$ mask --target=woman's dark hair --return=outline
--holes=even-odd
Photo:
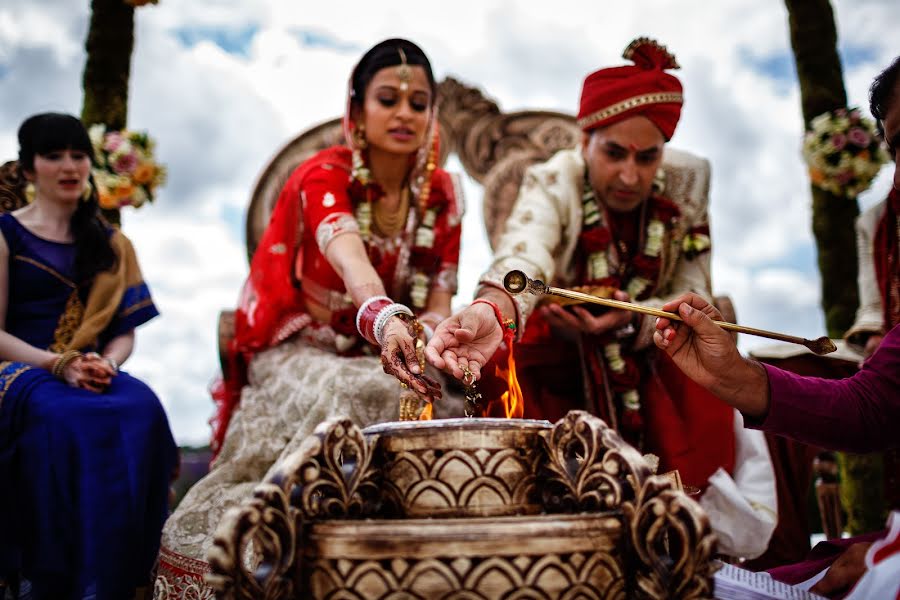
[[[399,38],[393,38],[378,43],[365,53],[355,68],[351,76],[351,102],[359,106],[363,103],[367,86],[377,72],[383,68],[400,65],[402,61],[399,50],[403,50],[406,57],[406,64],[413,66],[420,66],[424,68],[432,94],[432,104],[435,100],[436,92],[436,85],[430,62],[424,52],[415,43]]]
[[[894,97],[899,94],[898,85],[900,81],[900,55],[890,65],[875,78],[870,88],[869,96],[871,113],[876,120],[879,131],[884,137],[883,122],[887,114],[889,105],[893,102],[900,102],[900,98]]]
[[[87,131],[81,121],[70,115],[58,113],[43,113],[29,117],[23,122],[18,131],[19,151],[19,167],[22,172],[33,172],[35,157],[63,150],[75,150],[83,152],[94,160],[93,148]],[[97,193],[91,178],[92,193],[89,198],[80,202],[70,221],[76,249],[74,267],[77,283],[88,284],[97,273],[112,268],[116,262],[116,255],[110,243],[109,228],[100,217]]]

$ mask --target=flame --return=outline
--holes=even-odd
[[[423,409],[419,416],[419,421],[432,420],[433,418],[433,404],[426,401]]]
[[[505,410],[506,418],[522,418],[524,414],[524,399],[521,388],[517,379],[515,361],[513,355],[512,348],[510,348],[508,363],[508,369],[502,369],[498,364],[496,368],[496,373],[498,377],[506,379],[508,383],[508,391],[502,395],[501,400]]]

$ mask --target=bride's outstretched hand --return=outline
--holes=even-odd
[[[413,336],[410,324],[398,317],[392,317],[385,327],[383,337],[384,342],[381,351],[381,361],[385,372],[396,377],[399,381],[415,391],[428,401],[433,402],[442,396],[440,384],[425,374],[419,360],[416,344],[417,338]]]
[[[496,351],[502,340],[502,330],[491,307],[484,303],[475,303],[441,322],[427,346],[425,352],[427,360],[436,367],[449,373],[458,379],[463,380],[466,368],[470,370],[476,380],[480,378],[481,369]]]

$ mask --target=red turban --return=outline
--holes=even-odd
[[[639,38],[631,43],[623,53],[623,57],[634,62],[634,65],[614,67],[599,70],[587,76],[583,84],[577,124],[586,132],[599,127],[606,126],[640,114],[651,120],[662,132],[667,140],[671,139],[679,119],[683,101],[682,86],[679,80],[664,70],[679,68],[674,56],[669,53],[665,47],[647,38]]]

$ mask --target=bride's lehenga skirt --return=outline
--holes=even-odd
[[[247,498],[280,459],[298,448],[320,422],[334,416],[346,416],[360,426],[397,419],[400,388],[397,380],[383,372],[379,357],[342,357],[310,346],[299,340],[291,340],[255,356],[249,367],[249,383],[242,392],[240,404],[231,420],[221,452],[212,465],[210,473],[191,488],[166,523],[163,531],[158,574],[154,594],[159,600],[214,598],[212,591],[203,584],[203,576],[210,568],[205,558],[217,526],[224,512]],[[439,412],[447,412],[453,400],[446,398]]]

